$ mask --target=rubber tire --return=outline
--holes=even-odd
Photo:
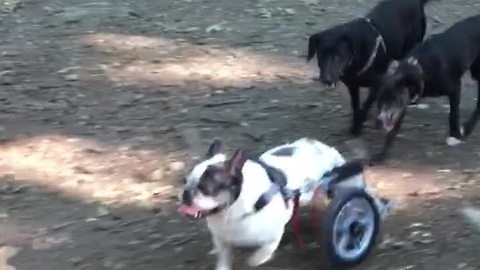
[[[368,257],[375,245],[380,228],[380,214],[375,206],[373,198],[362,189],[347,188],[349,189],[338,188],[335,193],[334,197],[330,201],[329,205],[328,205],[323,218],[322,235],[323,249],[327,258],[332,266],[336,268],[342,268],[354,266],[361,263]],[[374,229],[371,241],[361,256],[354,260],[347,261],[341,258],[335,251],[333,240],[333,229],[334,223],[340,211],[348,202],[355,198],[362,198],[368,201],[374,213]]]

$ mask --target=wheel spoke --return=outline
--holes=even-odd
[[[360,249],[361,247],[362,237],[356,237],[354,238],[353,239],[353,245],[355,249]]]
[[[372,222],[372,218],[369,216],[365,216],[361,217],[361,218],[357,220],[357,222],[364,226],[370,226]]]
[[[348,251],[348,247],[351,241],[351,240],[348,234],[346,233],[342,235],[339,240],[338,247],[342,253],[347,253]]]
[[[343,234],[348,234],[348,226],[344,223],[340,225],[335,228],[335,232],[337,235],[338,236],[345,235]]]

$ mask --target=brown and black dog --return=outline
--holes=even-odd
[[[480,82],[480,14],[458,22],[442,33],[431,36],[424,43],[417,46],[400,62],[392,62],[378,90],[378,120],[387,132],[386,138],[381,151],[373,157],[373,161],[382,161],[388,153],[399,130],[406,111],[407,105],[414,103],[421,97],[432,97],[447,96],[450,104],[449,127],[449,135],[446,142],[451,146],[459,144],[461,140],[471,134],[480,116],[480,83],[478,89],[478,96],[476,108],[468,120],[461,127],[459,109],[461,93],[461,77],[469,70],[474,80]]]

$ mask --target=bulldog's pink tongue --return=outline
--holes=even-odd
[[[198,208],[193,206],[190,206],[183,204],[182,205],[181,204],[177,210],[178,213],[182,215],[186,215],[195,217],[199,217],[201,212],[202,211]]]

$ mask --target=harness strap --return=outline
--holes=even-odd
[[[300,191],[298,190],[291,190],[286,187],[287,183],[287,179],[283,172],[267,164],[263,161],[257,158],[256,162],[263,167],[269,178],[272,184],[268,190],[262,194],[256,202],[254,206],[255,213],[264,208],[272,199],[277,193],[281,194],[285,202],[285,205],[288,209],[289,205],[289,202],[293,200],[293,207],[292,222],[294,233],[297,239],[299,246],[303,248],[304,243],[301,237],[300,232],[299,216],[298,214]]]
[[[298,211],[299,207],[299,196],[296,196],[293,200],[294,205],[293,206],[293,211],[292,224],[294,233],[300,248],[304,247],[304,243],[301,237],[300,230],[300,224]]]
[[[299,190],[291,190],[286,187],[287,183],[286,177],[282,171],[267,164],[263,161],[259,159],[254,160],[264,169],[268,176],[272,184],[268,190],[262,194],[256,202],[254,206],[255,212],[259,211],[265,207],[277,193],[280,193],[285,201],[286,207],[288,207],[288,202],[296,196],[299,195]]]
[[[272,199],[276,194],[280,192],[280,187],[277,185],[272,183],[272,184],[268,190],[262,194],[256,202],[254,206],[254,211],[257,212],[264,208]]]

